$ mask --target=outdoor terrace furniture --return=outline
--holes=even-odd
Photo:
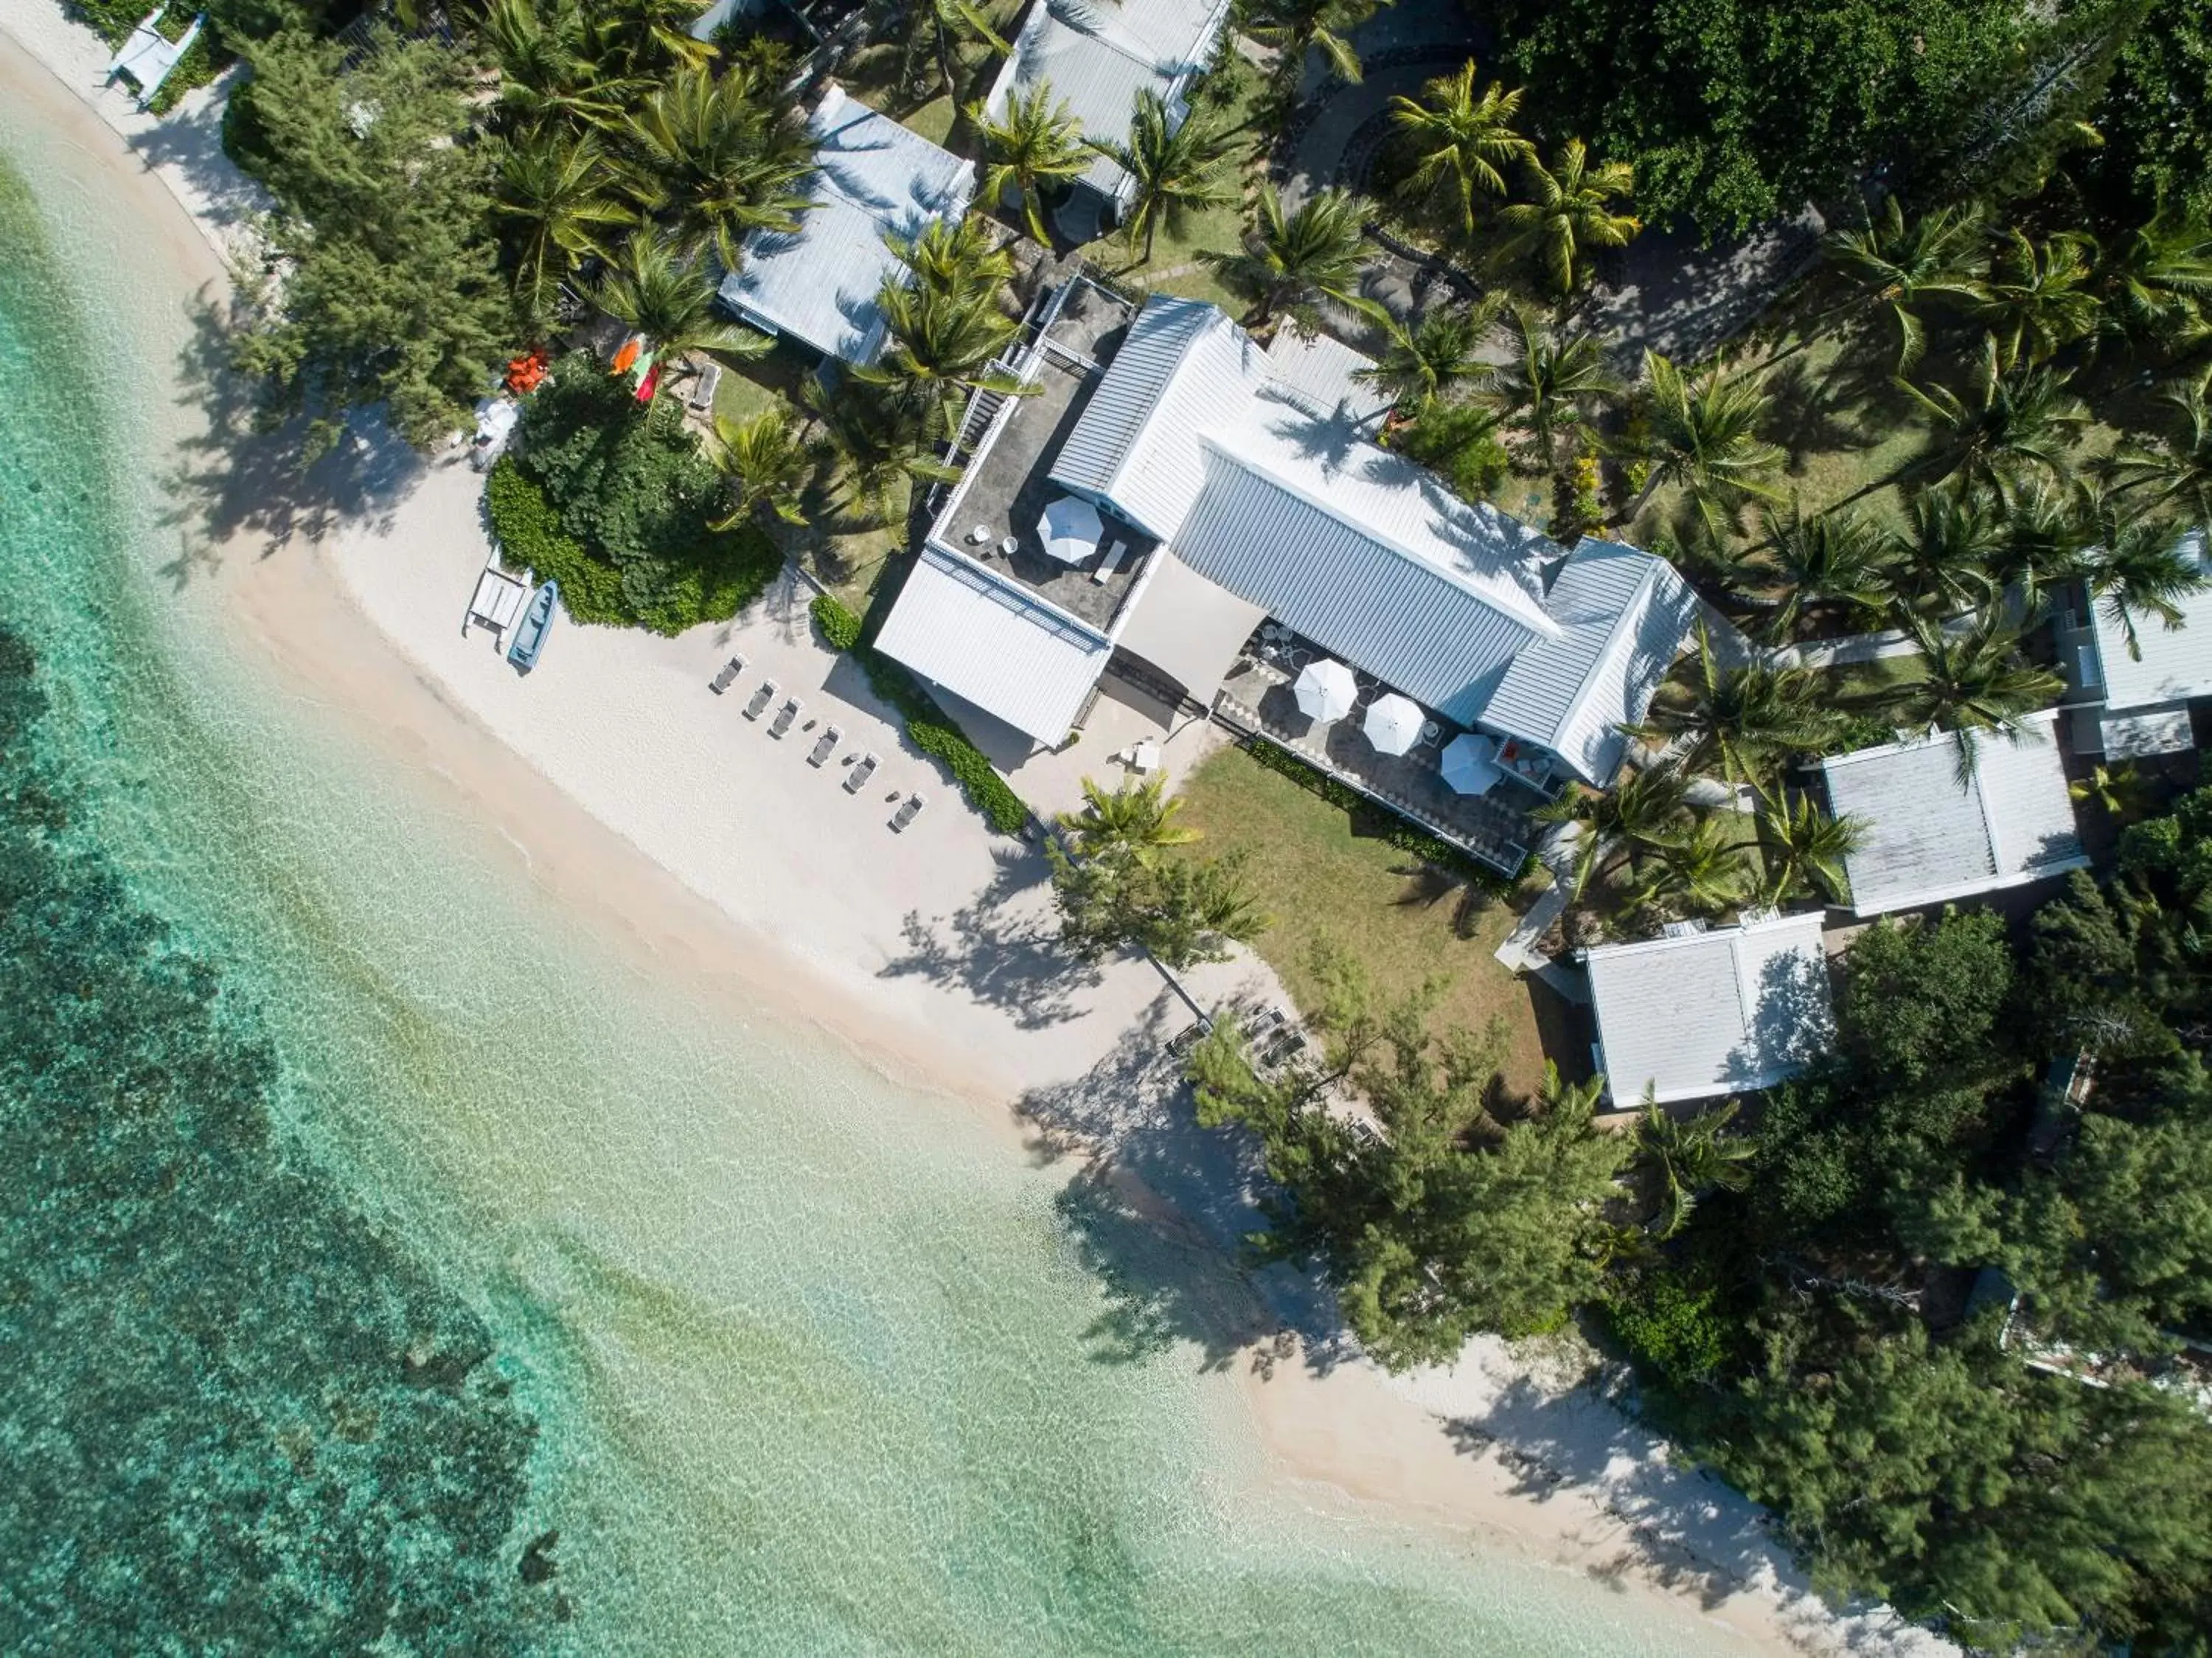
[[[848,793],[856,795],[866,787],[880,764],[879,758],[875,753],[870,752],[865,753],[850,769],[843,785]]]
[[[817,769],[823,765],[842,740],[842,728],[833,724],[825,728],[817,740],[808,757],[808,763]]]
[[[746,718],[757,721],[778,695],[780,688],[776,681],[771,679],[763,680],[743,710]]]
[[[718,696],[723,694],[741,674],[745,664],[742,655],[733,655],[723,666],[710,682],[710,689]]]
[[[779,711],[770,728],[771,736],[779,740],[786,735],[800,716],[803,707],[801,699],[794,696],[786,701]]]
[[[890,826],[894,832],[902,832],[921,814],[926,802],[923,795],[917,792],[908,795],[900,806],[890,820]]]
[[[702,369],[695,381],[689,400],[689,407],[695,411],[705,413],[712,410],[722,373],[721,365],[709,361]]]
[[[1095,583],[1104,585],[1117,571],[1130,549],[1132,544],[1115,539],[1108,545],[1103,557],[1091,576]]]

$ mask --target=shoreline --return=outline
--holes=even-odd
[[[716,1004],[789,1013],[828,1033],[887,1077],[968,1100],[1034,1155],[1045,1125],[1085,1128],[1115,1160],[1129,1049],[1173,1033],[1189,1016],[1141,963],[1073,973],[1039,947],[1043,905],[1016,844],[993,839],[838,662],[808,637],[803,595],[773,596],[732,629],[701,629],[672,642],[562,625],[532,680],[508,674],[484,637],[456,628],[483,551],[473,473],[435,465],[360,505],[326,540],[240,528],[208,551],[228,629],[290,688],[483,828],[539,891],[635,966]],[[1321,1375],[1297,1359],[1238,1377],[1273,1484],[1343,1512],[1379,1514],[1602,1579],[1747,1650],[1882,1649],[1875,1620],[1841,1620],[1797,1589],[1747,1501],[1668,1466],[1656,1440],[1587,1393],[1528,1397],[1526,1364],[1492,1343],[1445,1372],[1393,1380],[1362,1362]],[[69,142],[113,155],[114,183],[161,237],[186,292],[221,291],[240,225],[235,188],[197,186],[190,172],[219,173],[203,149],[159,158],[132,140],[161,125],[82,84],[84,62],[104,65],[105,51],[46,0],[0,0],[0,88],[71,130]],[[767,671],[885,759],[876,789],[855,801],[732,706]],[[1547,1485],[1498,1454],[1470,1454],[1446,1425],[1478,1418],[1498,1442],[1572,1444],[1561,1479]],[[908,836],[891,838],[875,808],[893,782],[927,792],[931,804]],[[1201,997],[1255,984],[1280,999],[1265,971],[1247,961],[1193,976]],[[705,678],[734,648],[750,660],[730,700],[707,693]],[[204,140],[218,87],[191,94],[178,112]],[[1892,1649],[1947,1650],[1927,1637]]]

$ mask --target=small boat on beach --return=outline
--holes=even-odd
[[[549,580],[536,590],[516,627],[507,653],[508,661],[526,674],[535,666],[553,619],[559,595],[558,581]]]

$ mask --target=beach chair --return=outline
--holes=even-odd
[[[745,664],[742,655],[733,655],[723,666],[710,682],[710,689],[718,696],[723,694],[741,674]]]
[[[786,702],[779,711],[770,729],[771,736],[779,740],[784,737],[800,716],[804,706],[799,698],[793,696]]]
[[[865,753],[850,769],[843,785],[848,793],[856,795],[866,787],[880,764],[879,758],[875,753],[870,752]]]
[[[808,757],[809,765],[817,769],[823,765],[840,744],[843,735],[840,727],[833,724],[824,728],[819,736]]]
[[[902,832],[908,828],[921,812],[926,802],[923,795],[918,792],[908,795],[900,806],[890,820],[890,826],[895,832]]]
[[[757,721],[777,696],[780,687],[773,679],[763,680],[757,689],[744,710],[744,716],[750,720]]]

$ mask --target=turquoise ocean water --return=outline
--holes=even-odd
[[[210,589],[179,568],[169,369],[192,336],[189,311],[83,167],[18,114],[0,108],[0,1455],[18,1501],[0,1506],[0,1650],[714,1653],[1677,1654],[1717,1649],[1689,1614],[1658,1630],[1599,1586],[1376,1521],[1265,1494],[1233,1388],[1185,1350],[1117,1358],[1099,1332],[1112,1307],[1054,1205],[1066,1172],[1034,1167],[969,1107],[901,1088],[823,1039],[712,1018],[579,930],[392,764],[349,749],[328,717],[226,646]]]

